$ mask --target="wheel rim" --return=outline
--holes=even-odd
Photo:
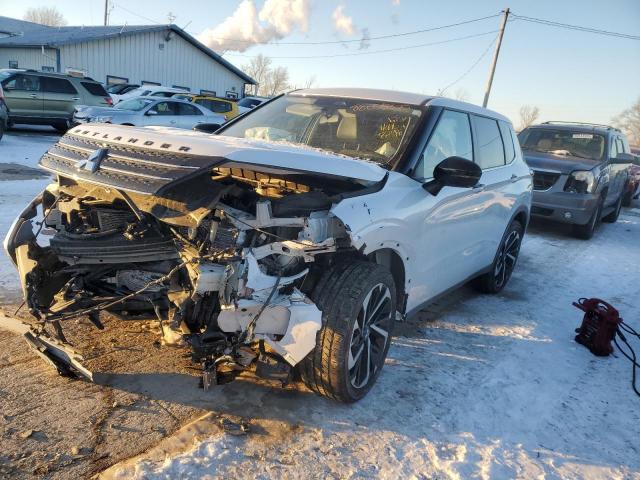
[[[507,237],[503,243],[499,253],[494,271],[494,275],[497,287],[499,288],[503,286],[509,278],[515,266],[519,252],[521,238],[520,234],[517,230],[513,230]]]
[[[372,288],[365,297],[355,320],[351,336],[348,355],[348,372],[351,385],[356,388],[362,388],[367,385],[381,367],[383,363],[389,338],[390,323],[392,319],[392,300],[390,290],[386,285],[379,283]]]

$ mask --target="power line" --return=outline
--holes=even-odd
[[[523,21],[561,28],[590,33],[634,40],[640,40],[640,36],[633,35],[617,32],[608,31],[595,28],[569,24],[533,17],[523,16],[515,14],[511,14],[517,19]]]
[[[268,56],[272,59],[307,59],[330,58],[355,56],[379,54],[406,50],[449,43],[462,40],[484,36],[498,32],[498,30],[494,30],[485,32],[458,37],[440,41],[419,44],[401,47],[379,50],[367,51],[348,53],[337,54],[317,55],[295,56]],[[248,58],[255,58],[255,56],[238,54],[226,54],[226,56],[230,56]]]
[[[493,38],[487,47],[477,59],[465,72],[452,82],[447,85],[442,89],[439,90],[439,95],[443,95],[448,89],[459,82],[467,76],[482,60],[487,54],[490,50],[496,41],[498,37]]]

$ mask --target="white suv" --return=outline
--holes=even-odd
[[[40,161],[41,166],[57,174],[58,178],[16,221],[4,242],[20,273],[28,307],[33,314],[56,325],[84,313],[98,326],[101,309],[124,316],[152,314],[181,332],[192,349],[192,359],[203,367],[203,383],[206,388],[255,364],[257,375],[286,382],[297,368],[308,387],[321,394],[345,402],[357,401],[369,391],[384,365],[395,321],[416,311],[448,290],[471,280],[483,292],[496,293],[505,287],[515,266],[530,213],[532,180],[510,122],[497,113],[454,100],[400,92],[358,89],[308,89],[281,96],[228,123],[214,135],[99,124],[81,125],[71,130]],[[31,223],[39,203],[47,214],[45,225],[57,231],[46,247],[37,244]],[[67,369],[88,375],[82,366],[58,355],[55,360]],[[62,335],[48,351],[52,357],[64,350]],[[50,345],[46,337],[38,345]]]

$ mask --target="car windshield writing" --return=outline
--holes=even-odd
[[[422,109],[414,106],[348,98],[330,97],[305,97],[290,95],[275,100],[229,126],[220,134],[228,136],[294,143],[304,145],[354,157],[369,159],[384,164],[389,163],[404,150],[412,137],[422,114]]]
[[[120,110],[139,111],[143,109],[150,104],[153,103],[153,100],[136,98],[130,100],[124,101],[117,104],[114,108]]]
[[[523,150],[550,153],[559,156],[571,156],[595,160],[602,160],[605,150],[605,141],[603,136],[594,133],[565,130],[557,130],[537,128],[532,128],[521,133],[520,138],[520,142]]]

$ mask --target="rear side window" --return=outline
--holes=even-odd
[[[172,96],[175,92],[171,92],[159,91],[160,92],[151,93],[150,97],[151,96],[164,97],[168,98]]]
[[[473,153],[471,132],[469,118],[466,113],[445,110],[442,114],[416,168],[414,176],[418,178],[432,178],[434,169],[442,160],[452,156],[458,156],[473,161]]]
[[[104,97],[108,96],[107,92],[106,91],[103,87],[103,86],[97,83],[85,82],[81,82],[81,84],[91,95]]]
[[[228,112],[232,110],[231,104],[224,102],[207,99],[202,99],[195,102],[214,112],[219,113],[224,113]]]
[[[201,111],[197,108],[192,105],[180,103],[180,104],[175,105],[178,107],[178,115],[203,115]]]
[[[77,91],[70,81],[61,78],[44,77],[41,79],[42,87],[42,91],[52,93],[73,94],[77,94]]]
[[[505,163],[505,153],[499,128],[496,120],[484,117],[474,116],[475,130],[477,138],[477,143],[478,149],[476,163],[483,169],[504,165]]]
[[[500,121],[498,123],[500,130],[504,147],[505,155],[505,159],[507,164],[512,162],[515,157],[515,150],[511,133],[511,128],[504,122]]]

